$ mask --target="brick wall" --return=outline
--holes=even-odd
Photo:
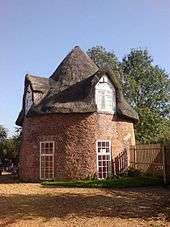
[[[114,157],[118,155],[125,147],[128,148],[130,144],[134,145],[135,143],[133,125],[131,122],[119,120],[111,115],[93,113],[93,114],[86,113],[82,114],[72,114],[53,114],[38,116],[30,118],[25,118],[23,126],[23,137],[20,155],[20,179],[27,181],[37,181],[39,178],[39,141],[54,140],[55,142],[55,154],[54,159],[55,179],[79,179],[86,178],[89,176],[93,176],[96,172],[96,140],[101,139],[108,139],[112,141],[112,156]]]

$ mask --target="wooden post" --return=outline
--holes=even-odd
[[[117,175],[116,170],[115,158],[114,157],[113,168],[114,175]]]
[[[166,169],[166,148],[165,144],[161,144],[162,156],[163,161],[162,159],[163,165],[163,181],[166,186],[167,182]]]
[[[134,147],[134,169],[136,166],[136,147]]]

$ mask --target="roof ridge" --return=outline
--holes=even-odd
[[[34,78],[47,79],[48,81],[49,78],[48,77],[38,76],[30,74],[26,74],[25,77],[28,78]]]

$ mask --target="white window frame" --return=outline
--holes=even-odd
[[[116,110],[116,93],[115,89],[113,85],[109,79],[105,74],[99,81],[96,86],[95,89],[95,101],[97,106],[97,110],[100,112],[104,112],[114,114]],[[100,107],[100,102],[102,102],[101,98],[102,99],[104,99],[104,100],[105,105],[103,109],[101,104],[101,106]],[[110,109],[108,103],[108,102],[108,99],[112,99],[111,102],[112,105]],[[103,93],[102,95],[99,93]],[[103,87],[102,85],[103,83]]]
[[[101,156],[104,155],[108,155],[110,156],[109,160],[110,164],[109,169],[111,169],[107,172],[107,176],[106,178],[111,176],[112,172],[112,150],[111,141],[109,140],[97,140],[96,143],[96,148],[97,164],[97,178],[100,179],[105,179],[104,177],[100,178],[98,175],[99,171],[99,161],[98,156],[101,155]],[[109,152],[100,152],[99,154],[98,149],[98,147],[99,149],[98,144],[100,142],[109,142]]]
[[[39,170],[40,176],[40,180],[46,180],[50,180],[54,179],[54,157],[55,145],[55,141],[40,141],[40,157],[39,155],[40,159],[39,162],[40,160],[40,172]],[[53,168],[52,174],[52,178],[48,178],[48,179],[47,178],[43,178],[42,176],[41,167],[41,157],[44,156],[52,156],[52,170]],[[45,143],[52,143],[53,145],[53,150],[51,154],[42,154],[42,144],[44,144]]]

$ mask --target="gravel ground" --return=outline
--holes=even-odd
[[[164,226],[170,226],[170,189],[166,189],[157,187],[152,188],[150,187],[147,188],[111,190],[101,189],[90,189],[68,188],[44,188],[39,184],[25,184],[21,183],[19,184],[15,183],[11,184],[0,184],[0,227],[7,226],[42,226],[63,226],[67,227],[78,226],[103,226],[126,227],[149,226],[155,227]]]

